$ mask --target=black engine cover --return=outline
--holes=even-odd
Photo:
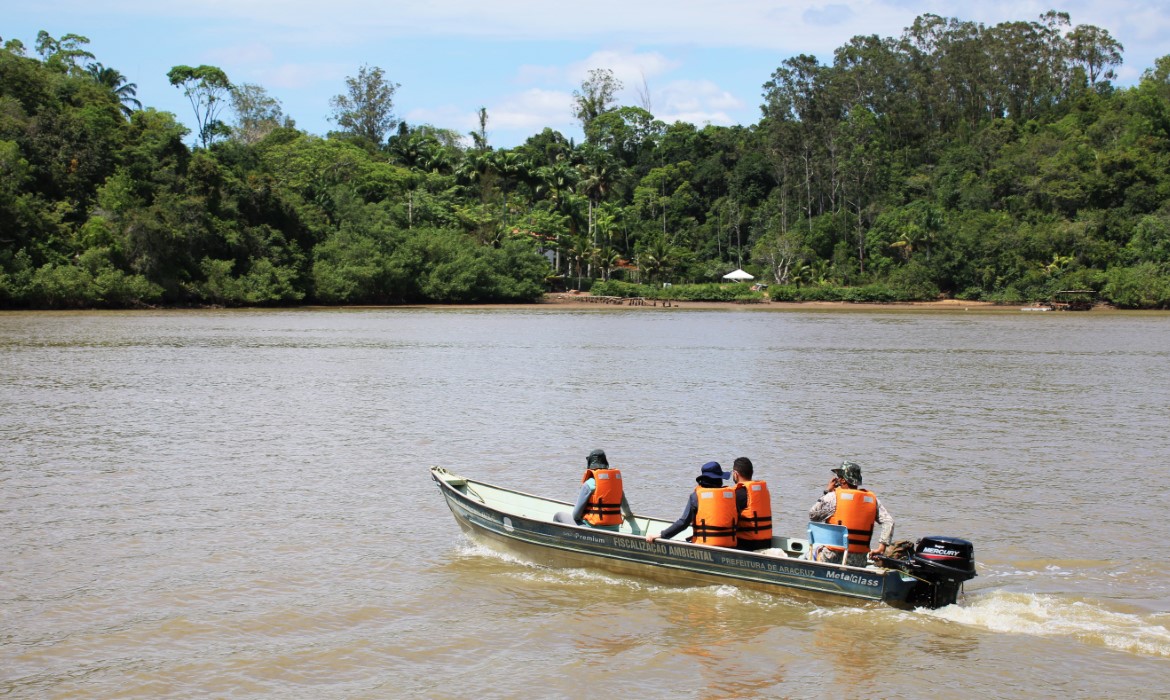
[[[952,575],[962,572],[968,575],[962,579],[966,580],[975,576],[974,545],[969,541],[953,537],[930,536],[919,539],[912,559],[928,568],[942,567],[955,570]]]

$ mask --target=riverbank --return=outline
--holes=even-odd
[[[622,299],[614,297],[594,297],[587,293],[562,292],[558,293],[547,293],[538,304],[570,308],[629,308],[671,310],[678,309],[741,310],[747,311],[766,310],[778,311],[789,310],[839,310],[848,311],[871,310],[904,310],[978,312],[1008,312],[1019,313],[1022,307],[1018,305],[1004,305],[980,301],[966,301],[950,299],[933,301],[882,303],[860,303],[821,301],[811,302],[787,302],[765,301],[747,303],[733,302],[641,300]]]
[[[827,301],[792,302],[761,301],[748,303],[729,301],[685,301],[596,297],[586,293],[561,292],[544,294],[540,300],[528,303],[469,303],[452,304],[418,303],[386,305],[305,305],[303,309],[371,309],[375,308],[408,309],[529,309],[545,307],[572,310],[639,309],[665,311],[687,310],[782,311],[899,312],[965,312],[1013,314],[1055,311],[1049,307],[1026,304],[998,304],[991,302],[948,299],[932,301],[874,303]],[[218,306],[166,307],[103,309],[0,309],[0,314],[7,315],[50,313],[135,313],[143,311],[180,312],[194,310],[212,310],[229,308]],[[1142,313],[1167,314],[1165,310],[1119,310],[1107,304],[1099,304],[1086,313]],[[239,310],[257,310],[256,307],[229,307]]]

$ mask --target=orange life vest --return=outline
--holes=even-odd
[[[829,519],[830,524],[844,525],[848,529],[849,553],[869,552],[873,528],[877,515],[877,499],[873,493],[862,489],[840,489],[836,489],[836,511]]]
[[[595,479],[595,487],[586,505],[583,517],[585,521],[594,526],[607,526],[620,525],[623,521],[621,510],[621,504],[623,491],[620,471],[615,469],[587,469],[583,477],[582,484],[590,478]]]
[[[772,536],[772,513],[770,495],[765,481],[742,481],[737,484],[736,489],[743,488],[746,494],[746,505],[738,514],[737,536],[738,540],[750,540],[755,541],[770,540]]]
[[[696,487],[695,491],[698,503],[698,507],[692,526],[692,542],[717,546],[734,547],[736,543],[736,533],[737,511],[734,488],[726,487],[710,488]]]

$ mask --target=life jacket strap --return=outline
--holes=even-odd
[[[739,520],[739,531],[744,532],[750,531],[758,533],[760,529],[765,528],[771,529],[772,524],[772,520],[771,516],[765,516],[761,517],[754,513],[749,517],[744,517]]]

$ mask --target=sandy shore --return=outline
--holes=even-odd
[[[1049,311],[1030,304],[997,304],[990,302],[947,299],[925,302],[871,303],[829,302],[781,302],[767,301],[755,303],[644,300],[640,302],[625,299],[592,297],[589,293],[560,292],[544,294],[541,300],[531,303],[477,304],[412,304],[384,307],[364,306],[351,308],[428,308],[451,309],[507,309],[528,310],[545,308],[553,309],[605,311],[635,309],[648,312],[672,312],[682,310],[715,310],[753,312],[806,312],[813,311],[853,313],[893,312],[1014,314],[1026,313],[1036,316],[1038,311]],[[1120,311],[1108,305],[1099,304],[1090,311],[1077,313],[1169,313],[1163,312]]]
[[[628,300],[605,302],[586,293],[546,293],[538,306],[552,306],[569,308],[594,309],[636,308],[649,310],[702,309],[712,310],[773,311],[793,310],[798,311],[822,310],[861,311],[878,310],[984,312],[1006,312],[1019,313],[1022,307],[1017,305],[999,305],[988,302],[955,300],[951,299],[925,302],[871,303],[827,302],[782,302],[766,301],[758,303],[674,301],[648,300],[640,304],[633,304]]]

